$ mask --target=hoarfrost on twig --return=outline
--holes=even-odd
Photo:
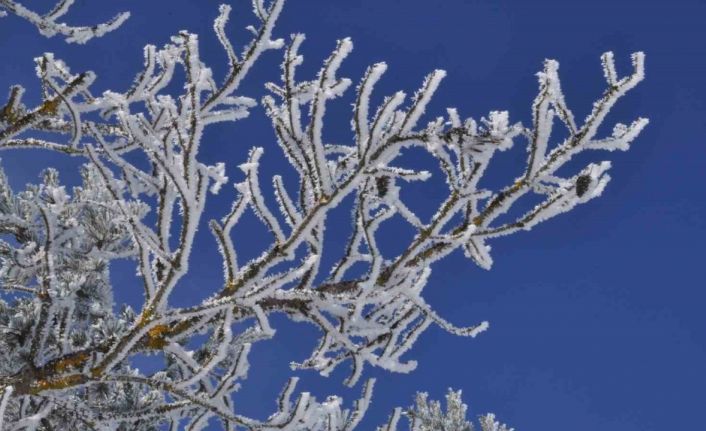
[[[57,22],[57,20],[65,15],[74,3],[74,0],[59,0],[50,12],[41,15],[15,0],[0,0],[0,17],[6,16],[9,12],[26,20],[35,26],[43,36],[50,37],[57,35],[64,36],[67,43],[74,43],[83,44],[96,37],[100,37],[119,28],[130,16],[130,12],[123,12],[118,14],[107,22],[89,26],[71,26],[62,22]]]

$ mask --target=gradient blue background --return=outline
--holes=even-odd
[[[595,153],[590,160],[613,160],[613,180],[602,197],[537,229],[493,242],[495,265],[488,273],[456,254],[436,267],[425,296],[447,319],[462,325],[490,319],[491,329],[475,340],[452,337],[435,328],[428,330],[408,357],[419,360],[418,370],[406,376],[368,369],[367,375],[379,378],[373,404],[361,429],[369,430],[384,420],[394,406],[410,404],[417,389],[441,399],[447,387],[462,388],[472,415],[492,411],[518,430],[627,431],[701,429],[706,398],[706,318],[704,314],[706,215],[706,5],[703,1],[435,0],[289,0],[275,34],[281,36],[300,31],[308,34],[303,50],[306,60],[301,76],[311,76],[339,37],[352,36],[356,49],[343,68],[343,74],[357,80],[369,63],[386,59],[390,67],[377,96],[402,88],[411,93],[431,69],[442,68],[449,72],[429,111],[438,116],[446,106],[457,106],[463,115],[478,117],[494,109],[508,109],[513,120],[529,124],[531,103],[537,88],[535,75],[545,57],[560,60],[565,94],[578,119],[584,117],[604,87],[599,57],[603,51],[614,50],[621,74],[629,72],[629,54],[640,49],[647,53],[647,79],[621,102],[609,120],[627,122],[638,116],[648,116],[652,122],[628,153]],[[225,60],[210,29],[219,2],[210,0],[78,1],[70,18],[73,23],[91,23],[126,9],[134,14],[122,29],[82,47],[40,37],[29,24],[13,18],[0,19],[0,88],[19,82],[28,87],[28,99],[37,101],[38,89],[31,58],[51,50],[77,71],[94,70],[99,77],[96,89],[126,89],[141,65],[141,47],[148,42],[161,45],[181,28],[200,33],[204,58],[222,77]],[[276,320],[279,333],[275,341],[260,344],[253,350],[251,376],[235,399],[242,412],[263,417],[275,409],[274,397],[289,376],[288,361],[304,359],[317,337],[312,327]],[[285,168],[260,107],[246,121],[209,131],[203,146],[206,161],[227,160],[232,180],[240,178],[235,168],[253,144],[265,146],[264,170],[267,176]],[[204,229],[199,239],[194,273],[184,281],[173,302],[187,305],[220,286],[220,270],[214,244]],[[2,152],[3,165],[16,186],[36,181],[38,169],[49,164],[63,169],[66,181],[76,181],[75,162],[50,153],[35,152]],[[340,392],[351,402],[361,388],[343,389],[341,382],[345,369],[328,379],[303,371],[301,388],[321,397]],[[280,52],[269,52],[244,84],[242,94],[260,97],[264,80],[277,80]],[[510,153],[502,155],[491,178],[512,180],[525,157],[523,141]],[[139,305],[141,292],[127,265],[115,272],[119,300]],[[348,100],[339,102],[325,131],[332,140],[349,139]],[[428,213],[440,197],[439,182],[416,188],[410,205]],[[253,22],[246,1],[234,0],[234,25],[230,30],[236,41],[244,40],[243,25]],[[239,242],[265,245],[268,236],[249,218]],[[234,195],[230,188],[213,199],[209,214],[220,217]],[[340,245],[348,233],[342,231],[326,244]],[[148,370],[155,360],[148,359],[137,364]],[[346,211],[333,214],[347,222]]]

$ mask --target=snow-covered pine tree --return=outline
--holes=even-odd
[[[428,401],[428,395],[425,393],[418,393],[415,406],[407,410],[406,414],[410,420],[410,427],[412,431],[474,431],[475,427],[472,423],[466,420],[466,416],[467,406],[462,402],[461,395],[461,390],[456,392],[449,390],[446,396],[446,412],[443,411],[441,405],[438,401]],[[479,417],[478,420],[481,431],[513,431],[512,429],[496,421],[494,414],[487,414]],[[392,420],[400,413],[398,409],[393,415]]]
[[[478,122],[450,108],[445,115],[421,122],[428,104],[446,72],[431,72],[408,103],[404,91],[391,95],[375,108],[370,98],[387,68],[385,63],[372,64],[357,85],[350,143],[332,145],[322,134],[327,105],[351,88],[352,80],[339,76],[339,68],[354,46],[349,39],[341,39],[316,76],[299,80],[301,33],[287,41],[271,36],[285,0],[252,0],[256,20],[251,41],[238,53],[224,32],[231,8],[223,4],[213,26],[228,59],[229,71],[219,82],[200,56],[197,35],[181,31],[165,47],[145,46],[144,67],[129,90],[94,94],[90,88],[96,77],[90,72],[75,73],[50,53],[36,59],[43,100],[36,107],[23,104],[24,87],[11,86],[7,102],[0,106],[0,149],[41,149],[61,152],[84,160],[81,185],[68,192],[55,170],[45,170],[42,182],[14,192],[3,174],[0,180],[0,430],[41,429],[112,430],[203,429],[211,418],[219,418],[224,429],[351,430],[358,425],[371,399],[374,381],[367,380],[353,409],[344,409],[338,396],[320,402],[306,392],[295,396],[296,377],[286,385],[272,415],[264,421],[246,417],[232,403],[249,370],[248,356],[253,344],[274,337],[269,318],[275,312],[316,325],[322,336],[310,358],[294,367],[312,369],[326,375],[344,362],[353,365],[347,384],[354,385],[363,377],[365,365],[396,372],[411,372],[417,363],[403,356],[431,324],[454,334],[473,337],[488,327],[486,322],[459,328],[440,317],[422,297],[434,263],[458,248],[485,270],[492,266],[488,242],[497,237],[523,231],[599,196],[609,180],[610,162],[592,163],[570,176],[556,174],[575,154],[597,150],[626,150],[648,121],[640,118],[630,125],[616,124],[610,137],[597,137],[597,130],[616,101],[643,79],[643,53],[632,54],[634,72],[620,78],[610,52],[601,57],[607,88],[583,123],[577,123],[562,94],[556,61],[548,60],[539,76],[539,92],[532,105],[532,125],[511,123],[507,112],[493,112]],[[283,52],[282,82],[265,84],[270,94],[262,99],[280,147],[299,176],[298,187],[288,187],[279,175],[267,182],[258,171],[264,148],[253,148],[247,161],[239,165],[243,179],[235,184],[237,195],[231,210],[219,220],[204,221],[205,200],[228,182],[225,163],[206,165],[199,157],[205,127],[243,119],[258,102],[238,93],[240,83],[260,56],[271,49]],[[210,298],[188,307],[170,307],[168,300],[189,269],[195,232],[203,225],[209,226],[223,257],[223,283]],[[430,153],[438,162],[448,185],[445,199],[431,219],[421,220],[399,197],[407,182],[427,180],[431,173],[402,167],[397,158],[403,148]],[[122,13],[105,24],[76,28],[60,21],[74,1],[61,0],[52,11],[41,15],[12,0],[0,0],[0,16],[25,18],[46,36],[61,35],[69,42],[83,43],[117,28],[129,16]],[[406,414],[413,430],[469,430],[459,393],[450,392],[446,413],[422,394]],[[348,196],[353,196],[352,233],[341,260],[331,268],[322,268],[321,255],[328,213]],[[499,190],[479,189],[479,182],[496,152],[510,149],[516,140],[528,141],[527,169]],[[144,291],[144,305],[139,311],[114,304],[110,275],[111,261],[128,257],[135,260],[142,285],[131,287]],[[242,247],[231,233],[245,211],[253,211],[273,235],[266,252],[249,262],[237,258]],[[399,214],[417,233],[399,256],[384,255],[376,243],[385,222]],[[134,354],[164,352],[163,369],[148,375],[128,365]],[[535,207],[506,224],[495,221],[527,194],[542,198]],[[480,419],[483,431],[507,429],[486,415]],[[566,138],[551,145],[552,128],[565,127]],[[396,410],[383,430],[395,430],[403,412]],[[264,195],[273,193],[280,206],[272,209]],[[188,351],[186,343],[206,339],[196,350]],[[136,153],[150,162],[146,166],[134,162]],[[183,88],[183,94],[173,94],[166,88]],[[183,85],[168,86],[183,76]]]

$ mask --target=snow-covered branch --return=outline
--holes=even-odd
[[[62,22],[56,22],[61,18],[69,11],[75,0],[59,0],[52,9],[47,13],[42,15],[26,7],[22,4],[14,0],[0,0],[0,19],[9,12],[26,20],[35,26],[43,36],[52,37],[59,34],[65,38],[66,42],[73,43],[83,44],[96,37],[101,37],[106,34],[119,28],[130,16],[129,12],[123,12],[118,14],[107,22],[89,26],[72,26]]]
[[[144,66],[129,90],[93,94],[90,87],[97,78],[90,72],[76,73],[50,53],[36,59],[43,101],[32,109],[23,103],[24,88],[12,86],[6,103],[0,106],[0,149],[43,148],[83,158],[82,184],[67,192],[54,169],[45,170],[42,183],[15,194],[4,175],[0,176],[0,384],[0,421],[13,429],[46,421],[62,429],[146,429],[188,421],[188,429],[203,429],[211,418],[218,418],[226,429],[353,430],[371,401],[373,381],[368,381],[352,411],[344,409],[338,396],[319,402],[304,392],[293,402],[295,378],[285,388],[276,410],[267,420],[250,419],[234,409],[238,389],[247,377],[252,344],[277,337],[269,319],[275,312],[318,327],[321,337],[308,359],[292,365],[327,375],[344,363],[352,365],[347,385],[356,385],[368,365],[394,372],[411,372],[417,365],[407,353],[431,324],[460,336],[474,337],[488,328],[488,322],[470,322],[463,328],[445,320],[423,298],[436,262],[458,249],[485,270],[492,267],[489,240],[528,229],[601,195],[609,180],[610,162],[590,163],[571,174],[558,174],[571,158],[584,151],[625,150],[647,124],[646,118],[615,126],[610,137],[595,136],[612,106],[644,77],[644,54],[633,54],[633,72],[620,78],[610,52],[601,57],[608,88],[582,123],[576,121],[561,91],[558,62],[548,59],[539,75],[539,92],[531,106],[532,125],[512,123],[507,111],[493,111],[479,120],[464,118],[452,107],[442,116],[424,120],[427,108],[446,73],[438,69],[427,76],[408,103],[405,91],[394,92],[372,107],[371,100],[388,67],[384,62],[370,66],[358,82],[351,114],[351,141],[331,143],[323,131],[335,101],[344,98],[355,80],[342,76],[343,61],[353,52],[351,39],[340,40],[314,77],[298,79],[304,35],[295,33],[287,44],[272,34],[285,0],[252,0],[257,26],[249,27],[253,39],[238,53],[225,32],[231,8],[223,4],[213,26],[229,67],[220,83],[202,60],[198,36],[183,30],[161,49],[149,44],[144,50]],[[210,298],[186,307],[172,307],[168,301],[190,269],[197,230],[204,226],[207,199],[229,182],[225,163],[205,164],[200,153],[206,127],[245,118],[258,102],[239,94],[239,85],[263,52],[283,48],[282,81],[265,85],[269,94],[261,99],[279,146],[295,171],[264,179],[261,168],[272,148],[253,148],[234,176],[236,198],[229,213],[208,223],[223,259],[223,281]],[[470,430],[459,393],[447,396],[448,413],[421,395],[416,408],[407,412],[413,430]],[[45,34],[61,34],[79,43],[119,25],[123,17],[89,31],[55,23],[73,2],[62,1],[53,12],[40,17],[11,0],[0,0],[0,6],[35,23]],[[145,293],[142,309],[115,308],[109,272],[112,260],[133,258],[142,286],[130,286]],[[525,169],[498,191],[478,187],[496,154],[526,139],[528,155]],[[403,197],[409,182],[427,181],[433,175],[444,175],[447,187],[435,213],[427,219],[416,214]],[[239,221],[250,210],[272,234],[265,252],[248,262],[239,259],[247,245],[238,240]],[[352,232],[338,262],[327,268],[323,264],[325,232],[344,228]],[[398,254],[386,253],[387,225],[405,222],[416,233]],[[129,366],[135,354],[163,352],[163,369],[148,376]],[[399,157],[403,149],[429,153],[439,164],[426,170],[409,169]],[[328,219],[331,211],[352,201],[350,227]],[[515,204],[525,196],[539,197],[540,203],[523,214]],[[483,431],[507,430],[488,415],[480,419]],[[397,409],[384,429],[395,430],[403,411]],[[567,129],[563,140],[551,139],[555,126]],[[511,222],[496,222],[505,213]]]

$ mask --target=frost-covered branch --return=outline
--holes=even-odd
[[[56,21],[61,18],[69,11],[75,0],[59,0],[52,9],[47,13],[42,15],[26,7],[22,4],[14,0],[0,0],[0,19],[9,12],[26,20],[35,26],[43,36],[50,37],[57,35],[64,36],[67,43],[74,43],[83,44],[96,37],[100,37],[120,27],[130,16],[129,12],[124,12],[120,13],[105,23],[89,26],[71,26],[62,22]]]
[[[33,108],[23,104],[23,87],[11,87],[7,102],[0,106],[0,149],[43,148],[83,158],[82,184],[69,191],[60,183],[57,170],[45,170],[42,182],[16,194],[0,175],[0,389],[0,420],[15,427],[46,422],[63,429],[149,429],[188,421],[187,429],[203,429],[215,417],[228,429],[353,430],[371,401],[373,381],[369,381],[352,410],[345,410],[337,396],[320,403],[307,393],[294,397],[295,378],[285,387],[276,411],[266,420],[251,419],[235,409],[237,390],[247,377],[251,346],[277,336],[269,320],[276,313],[316,326],[322,336],[309,357],[292,368],[313,369],[326,376],[343,363],[352,365],[347,385],[356,385],[368,365],[394,372],[411,372],[417,364],[407,353],[431,324],[457,335],[473,337],[488,328],[487,321],[460,327],[444,319],[423,298],[436,262],[458,249],[485,270],[492,267],[489,240],[528,229],[599,196],[609,180],[610,162],[591,163],[569,174],[561,167],[583,151],[627,149],[648,122],[641,118],[629,125],[616,124],[610,137],[595,136],[615,102],[644,78],[644,54],[633,54],[633,72],[620,79],[610,52],[601,57],[608,88],[582,123],[575,119],[562,94],[556,61],[546,60],[532,108],[532,125],[512,123],[506,111],[494,111],[477,121],[449,108],[444,115],[424,121],[428,105],[446,73],[438,69],[429,74],[409,102],[404,91],[393,92],[376,107],[370,102],[388,67],[384,62],[372,65],[359,80],[354,97],[349,142],[330,143],[324,132],[331,103],[346,96],[354,80],[341,76],[342,64],[354,49],[351,39],[341,39],[314,77],[298,78],[304,35],[294,34],[287,45],[271,33],[285,1],[252,0],[258,25],[249,27],[252,39],[238,53],[226,33],[230,7],[222,5],[213,26],[229,69],[219,82],[201,58],[198,36],[183,30],[161,49],[149,44],[144,50],[144,66],[129,90],[93,94],[91,87],[96,78],[91,72],[76,73],[50,53],[36,59],[43,101]],[[266,84],[269,94],[261,99],[279,145],[294,171],[263,179],[260,165],[268,159],[270,148],[253,147],[236,174],[232,209],[220,219],[207,222],[223,259],[223,282],[211,297],[187,307],[172,307],[169,300],[190,269],[197,230],[204,226],[207,200],[229,182],[225,163],[205,164],[200,157],[205,129],[211,125],[244,119],[258,102],[239,94],[239,84],[264,52],[284,47],[281,82]],[[447,415],[421,395],[416,410],[407,411],[414,430],[469,430],[458,394],[449,393]],[[496,152],[509,150],[517,140],[527,140],[526,168],[499,191],[480,187]],[[131,287],[145,294],[141,309],[115,308],[109,270],[112,261],[133,258],[142,285]],[[409,182],[426,181],[433,175],[443,175],[447,188],[434,215],[421,218],[404,198]],[[256,259],[242,261],[246,244],[239,240],[239,221],[250,210],[270,232],[269,247]],[[351,234],[335,265],[322,265],[327,230],[346,228]],[[386,253],[387,225],[405,222],[415,233],[399,254]],[[148,376],[129,366],[136,354],[163,353],[163,369]],[[426,170],[409,169],[399,156],[404,149],[429,153],[439,164]],[[349,227],[329,220],[331,211],[352,201]],[[40,21],[66,29],[55,22],[73,2],[67,1]],[[527,212],[519,212],[517,202],[532,195],[541,202]],[[0,6],[36,22],[13,1],[0,0]],[[487,415],[480,421],[483,431],[506,430]],[[403,413],[397,409],[385,429],[394,430]],[[554,127],[566,128],[566,139],[551,139]],[[56,31],[75,41],[85,40],[85,34]]]
[[[259,258],[241,268],[219,298],[234,295],[233,302],[258,300],[260,304],[278,304],[282,311],[317,325],[325,335],[310,359],[296,366],[316,369],[326,374],[349,358],[354,368],[348,384],[356,383],[366,363],[393,371],[408,371],[416,367],[414,362],[400,359],[421,333],[433,322],[458,335],[473,336],[487,327],[486,323],[459,329],[438,316],[420,296],[431,273],[430,265],[458,248],[486,270],[493,264],[486,241],[496,236],[528,228],[600,195],[607,181],[608,163],[591,164],[574,176],[561,180],[553,174],[575,154],[596,147],[595,130],[615,101],[643,78],[643,54],[633,56],[635,72],[626,78],[612,83],[580,129],[566,106],[559,84],[557,63],[549,60],[540,76],[540,93],[534,104],[534,125],[530,129],[509,122],[507,112],[493,112],[479,124],[471,118],[462,121],[455,109],[449,109],[447,118],[440,117],[420,128],[416,124],[445,73],[438,71],[429,75],[408,108],[403,107],[405,96],[401,91],[385,99],[373,117],[369,118],[370,94],[387,67],[383,64],[373,65],[359,84],[353,119],[354,143],[350,145],[326,145],[321,128],[327,101],[340,96],[351,82],[335,74],[352,47],[350,40],[341,40],[314,80],[299,82],[294,77],[302,58],[297,52],[304,38],[295,34],[285,55],[282,84],[267,84],[273,95],[264,99],[280,145],[300,177],[297,198],[291,198],[275,177],[275,188],[282,216],[292,228],[284,242],[280,227],[274,228],[270,217],[261,217],[276,239],[276,245]],[[332,269],[329,278],[315,287],[310,280],[317,278],[318,265],[312,267],[294,289],[273,284],[267,270],[291,260],[295,250],[303,246],[311,253],[303,261],[315,260],[321,243],[316,234],[323,229],[327,212],[352,193],[356,198],[352,216],[353,232],[342,260]],[[412,171],[393,164],[401,149],[417,147],[436,156],[448,186],[448,196],[432,219],[422,222],[399,197],[405,182],[426,180],[430,173]],[[506,150],[521,135],[529,140],[528,170],[499,193],[477,188],[495,151]],[[384,223],[398,215],[419,232],[404,252],[397,256],[384,256],[378,245]],[[532,192],[547,196],[543,202],[511,224],[494,226],[493,220],[510,209],[518,199]],[[623,149],[647,122],[640,119],[630,127],[617,125],[613,144],[602,144],[601,149]],[[551,120],[556,111],[569,132],[569,137],[549,152]],[[346,277],[353,265],[363,263],[369,268],[362,277]],[[248,163],[248,177],[258,167]],[[256,214],[265,213],[259,204],[254,206]],[[291,281],[281,272],[276,279]],[[295,264],[296,272],[301,273],[302,264]],[[308,115],[301,114],[308,104]]]

